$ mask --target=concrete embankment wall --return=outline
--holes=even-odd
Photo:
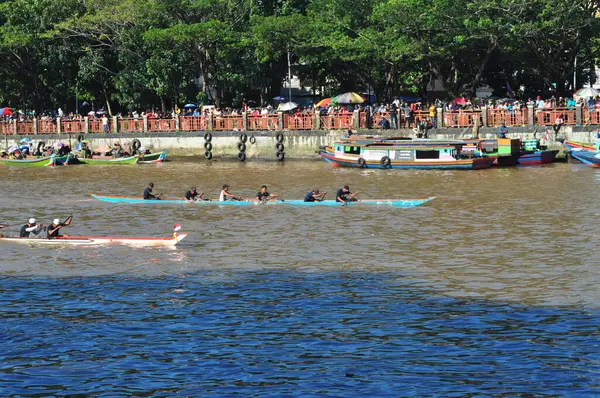
[[[167,149],[171,156],[204,156],[205,131],[197,132],[84,134],[85,139],[91,141],[91,147],[110,146],[117,142],[122,144],[138,138],[143,146],[150,147],[155,151]],[[305,159],[316,158],[320,146],[331,145],[343,136],[344,130],[333,131],[281,131],[284,136],[285,155],[286,159]],[[276,159],[276,131],[257,131],[255,132],[246,132],[248,139],[253,136],[257,141],[253,144],[246,142],[246,158]],[[215,158],[236,158],[239,151],[237,146],[240,139],[240,132],[229,131],[212,132],[212,153]],[[594,142],[596,127],[562,127],[556,138],[585,142]],[[471,138],[474,134],[472,128],[442,128],[429,130],[429,138],[452,139]],[[519,127],[509,129],[509,137],[527,139],[536,138],[545,144],[546,128]],[[78,135],[72,134],[30,135],[35,145],[40,141],[44,141],[47,145],[60,141],[75,147]],[[416,137],[416,132],[410,129],[392,130],[370,130],[357,131],[359,135]],[[496,138],[497,128],[480,128],[480,138]],[[554,131],[549,129],[548,147],[560,148],[560,143],[555,141]],[[5,136],[5,145],[9,146],[19,141],[23,136],[10,136]]]

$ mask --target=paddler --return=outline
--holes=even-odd
[[[340,202],[346,204],[348,203],[346,202],[353,202],[358,200],[354,197],[360,193],[358,192],[354,193],[350,192],[350,189],[348,185],[345,185],[345,186],[339,189],[336,196],[336,202]]]
[[[23,225],[20,232],[20,237],[23,238],[28,238],[37,237],[41,233],[44,228],[45,227],[41,224],[38,225],[35,218],[30,218],[27,224]]]
[[[151,182],[144,191],[143,195],[143,199],[146,200],[160,200],[160,196],[163,194],[155,195],[152,192],[154,186],[155,185]]]
[[[240,197],[234,195],[229,192],[230,186],[226,184],[222,185],[222,190],[219,197],[219,201],[229,201],[233,200],[235,201],[239,201],[244,200]]]
[[[305,195],[304,202],[318,202],[323,201],[327,193],[327,191],[320,193],[318,189],[313,189]]]
[[[274,200],[278,195],[274,194],[270,194],[267,190],[267,186],[263,185],[258,193],[256,197],[257,201],[261,202],[265,202]]]
[[[61,235],[59,231],[64,226],[66,226],[64,224],[60,222],[60,219],[54,219],[52,224],[47,227],[47,238],[50,239],[65,237],[68,237],[68,235]]]
[[[186,201],[190,202],[194,202],[199,200],[203,200],[203,192],[199,193],[197,191],[195,187],[191,187],[189,191],[186,191],[184,197]]]

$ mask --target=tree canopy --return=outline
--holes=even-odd
[[[497,96],[506,96],[508,85],[524,95],[563,96],[595,79],[595,68],[600,60],[600,2],[594,0],[356,0],[0,0],[0,55],[4,61],[0,74],[0,105],[42,111],[59,107],[74,110],[76,103],[87,101],[112,112],[154,107],[167,111],[177,104],[191,101],[236,106],[245,103],[265,104],[279,94],[287,78],[288,55],[303,83],[324,96],[350,91],[375,94],[382,101],[401,95],[424,95],[432,80],[441,85],[447,96],[474,95],[477,88],[488,84]],[[579,87],[572,86],[574,73]]]

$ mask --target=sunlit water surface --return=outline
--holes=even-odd
[[[188,396],[506,396],[599,396],[600,384],[598,220],[600,216],[600,172],[579,164],[557,164],[544,167],[495,169],[479,171],[416,171],[335,169],[321,162],[211,162],[180,160],[160,165],[118,166],[77,166],[53,169],[0,168],[2,221],[10,222],[12,234],[32,215],[47,225],[53,218],[74,214],[74,224],[63,231],[72,235],[166,236],[178,222],[189,235],[177,249],[139,249],[122,246],[92,247],[33,247],[0,243],[0,301],[1,308],[0,389],[1,395]],[[148,182],[155,182],[155,191],[180,197],[192,184],[215,198],[223,182],[231,185],[234,193],[252,197],[263,183],[283,198],[301,198],[313,186],[333,193],[345,183],[365,198],[408,198],[438,196],[436,200],[418,208],[358,207],[345,208],[268,206],[229,207],[186,205],[114,205],[90,200],[89,193],[139,196]]]

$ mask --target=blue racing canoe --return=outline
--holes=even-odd
[[[305,206],[342,206],[342,204],[333,200],[326,200],[318,202],[305,202],[302,200],[278,200],[265,202],[251,201],[225,201],[223,202],[216,200],[189,202],[182,199],[171,199],[167,198],[160,200],[146,200],[138,197],[106,196],[91,194],[92,197],[103,202],[116,203],[145,204],[187,204],[185,203],[200,205],[227,205],[236,206],[259,205],[282,205]],[[415,207],[435,199],[437,197],[429,197],[420,199],[383,199],[359,200],[355,202],[348,202],[349,205],[386,205],[398,207]]]

